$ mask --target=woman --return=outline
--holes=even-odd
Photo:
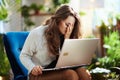
[[[58,56],[61,49],[64,39],[70,38],[69,39],[77,38],[76,39],[80,37],[80,22],[78,14],[69,6],[67,5],[62,5],[49,20],[47,20],[45,25],[38,27],[35,29],[31,31],[26,40],[20,55],[20,59],[24,66],[28,69],[29,79],[30,80],[91,80],[91,78],[90,73],[86,69],[81,67],[79,68],[74,69],[70,69],[54,71],[46,72],[42,72],[42,69],[47,68],[51,68],[55,67],[57,59]]]

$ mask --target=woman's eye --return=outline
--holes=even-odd
[[[67,28],[69,25],[70,24],[66,24]]]

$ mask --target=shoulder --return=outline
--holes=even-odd
[[[45,29],[48,27],[46,26],[39,26],[30,31],[30,35],[41,35],[42,34],[43,36]]]

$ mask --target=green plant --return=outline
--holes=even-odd
[[[89,67],[89,69],[96,68],[94,67],[99,67],[109,69],[113,67],[120,67],[120,52],[119,54],[120,50],[120,40],[119,33],[117,31],[113,31],[111,32],[107,35],[104,35],[104,48],[106,48],[106,56],[99,58],[95,59],[97,60],[93,62]]]
[[[106,48],[106,53],[109,58],[114,61],[114,66],[116,66],[120,67],[120,53],[119,55],[120,49],[120,41],[119,32],[117,31],[112,31],[114,32],[110,32],[108,36],[106,36],[108,35],[104,36],[104,45],[105,43],[104,47]]]
[[[6,55],[4,51],[4,47],[2,38],[2,34],[0,34],[0,76],[4,76],[9,75],[10,65]],[[8,6],[9,0],[1,0],[0,5],[0,21],[7,21],[8,15],[9,12],[7,8]],[[1,27],[1,26],[0,25],[0,27]]]
[[[92,80],[110,80],[108,79],[113,80],[116,79],[114,80],[119,80],[120,75],[118,74],[115,73],[117,72],[112,72],[111,70],[104,68],[97,67],[93,69],[92,68],[90,72],[92,77]]]
[[[101,24],[99,28],[100,30],[100,34],[104,34],[102,35],[106,34],[107,30],[108,27],[105,25],[104,21],[101,21]]]
[[[34,3],[33,2],[30,6],[24,5],[21,7],[20,11],[22,12],[22,16],[25,18],[30,17],[32,15],[38,15],[42,12],[40,11],[44,11],[45,10],[44,5],[38,5]]]
[[[90,71],[96,69],[98,67],[104,69],[106,69],[111,71],[111,72],[106,74],[102,73],[97,72],[99,71],[101,72],[101,70],[94,71],[97,73],[93,73],[92,71],[92,74],[93,80],[105,80],[112,79],[119,80],[120,76],[116,74],[116,72],[111,70],[113,67],[120,67],[120,41],[119,32],[117,31],[111,31],[107,34],[109,35],[104,35],[104,47],[106,50],[106,56],[102,57],[97,58],[99,57],[97,57],[93,58],[92,64],[89,66],[88,67],[88,68]],[[106,70],[102,70],[104,71]]]
[[[53,4],[55,9],[62,4],[65,4],[70,2],[70,0],[53,0]]]
[[[116,16],[115,16],[117,20],[120,20],[120,13],[117,13]]]
[[[38,15],[42,13],[41,12],[45,11],[45,9],[44,5],[38,5],[34,3],[33,2],[30,6],[24,5],[22,6],[20,10],[24,19],[24,22],[27,27],[31,27],[32,26],[36,24],[30,19],[30,16],[34,15]],[[25,28],[25,30],[26,30],[26,29]]]
[[[93,60],[90,66],[88,66],[88,68],[91,72],[91,70],[96,68],[97,67],[110,70],[112,71],[108,74],[106,75],[104,75],[106,79],[97,79],[98,76],[94,79],[97,80],[106,80],[111,79],[120,80],[117,78],[120,78],[119,74],[118,76],[117,73],[117,72],[112,70],[112,68],[116,67],[120,67],[120,34],[119,30],[117,30],[115,26],[113,24],[113,20],[112,18],[114,17],[111,17],[108,19],[109,25],[104,25],[106,24],[102,21],[101,25],[99,26],[100,32],[100,33],[102,36],[101,41],[102,39],[103,43],[102,47],[104,47],[104,50],[105,56],[101,57],[97,57],[93,58]],[[98,73],[99,77],[101,75],[103,76],[103,74],[101,74],[99,76],[99,73]],[[116,19],[120,16],[119,14]],[[95,75],[96,77],[96,74]]]
[[[9,0],[1,0],[0,5],[0,20],[6,20],[8,16],[8,12],[7,7]]]
[[[80,16],[85,16],[86,14],[86,12],[82,11],[79,12]]]
[[[0,0],[0,21],[8,21],[7,18],[8,20],[9,11],[8,6],[9,8],[10,0]],[[15,0],[15,2],[19,4],[21,0]]]
[[[9,75],[10,65],[7,57],[5,52],[4,51],[4,47],[2,37],[3,37],[0,33],[0,75],[3,76]]]

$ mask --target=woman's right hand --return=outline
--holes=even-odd
[[[37,66],[33,67],[33,68],[31,72],[31,74],[35,76],[43,74],[42,73],[42,67],[40,66]]]
[[[69,24],[68,24],[66,29],[65,38],[65,39],[69,39],[71,34],[73,30],[73,25]]]

